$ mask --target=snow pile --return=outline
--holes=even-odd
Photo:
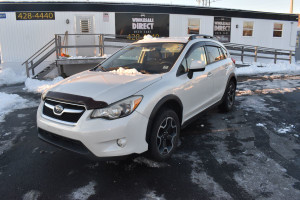
[[[148,34],[149,35],[144,35],[143,40],[152,40],[154,38],[152,36]]]
[[[294,125],[288,125],[290,126],[286,126],[277,130],[278,133],[281,134],[285,134],[292,131],[295,127]]]
[[[23,196],[23,200],[35,200],[39,199],[40,195],[41,197],[41,192],[36,190],[31,190],[29,191],[25,194]]]
[[[50,81],[51,80],[39,80],[35,79],[27,78],[25,82],[25,87],[24,89],[30,92],[39,93],[41,93],[48,89],[49,89],[57,85],[57,83],[64,79],[62,77],[58,77],[54,79]]]
[[[95,181],[90,181],[88,185],[81,187],[73,191],[71,195],[70,194],[70,199],[77,200],[85,200],[89,199],[89,197],[96,194],[95,190],[95,186],[97,185]]]
[[[9,94],[1,92],[0,93],[0,122],[3,122],[4,120],[4,116],[9,113],[17,109],[20,109],[28,107],[32,107],[36,106],[36,102],[30,102],[16,94]]]
[[[105,54],[102,56],[96,56],[92,57],[82,56],[77,56],[63,57],[59,57],[62,59],[72,59],[70,60],[75,59],[96,59],[103,58],[107,58],[111,56],[111,54]]]
[[[266,124],[261,123],[257,123],[256,126],[258,127],[262,127],[266,129],[267,129],[265,125]]]
[[[255,63],[255,62],[250,65],[251,66],[237,68],[237,72],[235,73],[239,76],[248,75],[268,74],[279,74],[286,73],[295,75],[296,74],[300,74],[300,65],[294,64],[296,63],[291,64],[285,63],[271,64],[259,63]]]
[[[133,76],[143,74],[139,72],[134,68],[132,69],[125,69],[121,67],[120,67],[116,70],[110,71],[110,73],[121,75],[129,75]]]
[[[158,196],[156,193],[156,191],[149,191],[149,192],[145,194],[143,199],[141,200],[165,200],[165,199],[164,195]]]
[[[149,35],[144,35],[143,39],[140,41],[149,41],[156,40],[159,38],[153,37],[152,36],[148,34]]]
[[[12,69],[10,68],[3,68],[5,69],[0,68],[0,86],[5,85],[21,83],[25,81],[26,80],[26,76],[25,73],[18,73]]]
[[[134,162],[139,164],[144,165],[151,168],[158,168],[166,167],[170,166],[166,163],[160,162],[156,162],[151,160],[144,157],[135,157],[137,158],[133,159]]]

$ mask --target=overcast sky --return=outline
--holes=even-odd
[[[270,12],[289,13],[290,5],[290,0],[211,0],[211,7],[228,8],[237,9],[252,10]],[[194,0],[101,0],[104,2],[116,2],[139,3],[147,3],[168,4],[191,5],[197,6],[199,4]],[[294,0],[294,13],[299,13],[300,15],[300,0]],[[86,0],[91,2],[96,1],[102,1],[100,0]],[[63,1],[75,1],[73,0],[60,0]],[[38,0],[41,1],[50,1],[48,0]],[[74,0],[77,1],[85,1],[83,0]],[[37,0],[33,0],[31,1],[35,1]],[[3,0],[6,1],[8,0]]]

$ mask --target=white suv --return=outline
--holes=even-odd
[[[60,147],[83,154],[92,154],[98,157],[115,157],[135,154],[139,154],[148,151],[149,155],[156,160],[162,160],[170,157],[177,145],[181,129],[194,119],[200,113],[212,106],[219,105],[225,111],[231,110],[234,103],[237,80],[235,74],[235,64],[225,47],[210,36],[200,35],[194,35],[188,38],[177,38],[145,39],[134,43],[120,50],[93,69],[77,74],[66,79],[42,95],[42,100],[37,113],[37,122],[39,137],[43,140]]]

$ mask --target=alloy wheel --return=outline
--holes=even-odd
[[[177,126],[175,121],[172,117],[168,117],[164,119],[160,125],[157,134],[157,146],[158,150],[161,155],[166,155],[170,153],[174,147],[175,139],[177,135]]]
[[[227,98],[228,105],[230,108],[233,104],[235,99],[235,86],[233,82],[231,82],[228,89]]]

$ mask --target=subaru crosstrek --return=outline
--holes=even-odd
[[[39,137],[47,142],[63,148],[83,154],[90,154],[99,157],[116,157],[147,152],[154,160],[163,160],[170,157],[177,147],[180,130],[184,127],[203,111],[215,105],[219,105],[222,110],[227,111],[231,110],[234,104],[237,80],[235,74],[235,64],[226,48],[220,43],[209,36],[201,35],[193,35],[188,38],[162,38],[144,39],[134,43],[118,51],[93,69],[77,74],[65,79],[51,89],[42,94],[42,100],[37,111],[37,122]]]

